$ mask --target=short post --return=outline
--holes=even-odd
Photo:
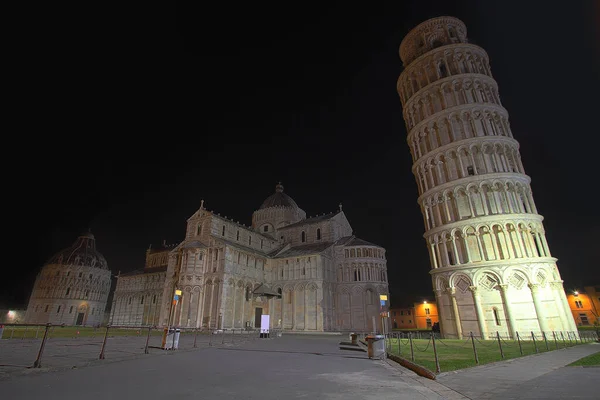
[[[225,328],[222,328],[222,340],[221,344],[224,344],[225,338]]]
[[[401,355],[401,342],[400,333],[397,333],[397,340],[398,354]]]
[[[552,331],[555,344],[557,350],[559,348],[557,340],[555,331]]]
[[[476,346],[474,341],[474,337],[472,332],[471,330],[470,335],[472,343],[473,350],[474,352],[475,361],[477,365],[479,364],[478,355],[476,350]]]
[[[212,346],[212,340],[213,332],[210,328],[210,326],[208,330],[209,336],[209,346]]]
[[[415,362],[414,361],[414,352],[412,338],[412,332],[410,332],[408,333],[409,337],[411,353],[411,361]]]
[[[435,341],[435,337],[434,333],[431,333],[431,338],[434,352],[434,356],[436,365],[436,373],[440,373],[441,371],[438,357],[437,352]]]
[[[107,324],[102,346],[101,351],[99,357],[99,359],[105,359],[105,347],[109,330],[110,326],[111,325]]]
[[[518,332],[516,332],[517,339],[519,347],[521,357],[522,355],[523,357],[523,353],[522,346],[520,339],[520,336]]]
[[[10,339],[12,339],[14,334],[14,328],[15,328],[13,324],[11,327],[11,332]]]
[[[36,337],[36,339],[38,338],[39,330],[40,326],[38,324],[36,331],[35,339]]]
[[[152,326],[149,326],[148,329],[147,339],[146,341],[144,354],[149,354],[148,345],[149,345],[149,341],[151,333]]]
[[[533,331],[531,331],[531,334],[535,350],[536,353],[538,353],[537,343],[536,342],[535,336]]]
[[[197,348],[197,342],[198,330],[196,327],[195,332],[195,334],[193,348]]]
[[[549,351],[549,348],[546,334],[544,333],[546,332],[542,332],[543,338],[545,342],[546,350]]]
[[[51,324],[47,322],[46,326],[44,336],[41,343],[37,358],[34,362],[33,367],[36,368],[40,368],[41,366],[41,360],[45,346],[46,341],[48,336],[48,334]]]
[[[499,346],[501,357],[503,359],[504,359],[504,355],[502,347],[501,340],[499,333],[499,331],[497,331],[497,338]]]

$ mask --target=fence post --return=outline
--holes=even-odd
[[[437,352],[435,341],[435,336],[433,332],[431,334],[431,338],[433,347],[435,360],[436,366],[436,373],[440,373],[441,371],[438,357]]]
[[[222,340],[221,344],[224,344],[225,338],[225,328],[222,328]]]
[[[557,350],[559,348],[558,345],[555,331],[552,331],[555,344]]]
[[[563,343],[563,348],[564,348],[568,347],[566,346],[566,342],[564,336],[564,334],[561,330],[560,334],[561,332],[561,336]]]
[[[400,338],[400,334],[398,331],[397,336],[398,352],[399,355],[401,355],[401,345],[400,341],[401,337]]]
[[[475,361],[477,365],[479,364],[478,355],[477,356],[476,346],[474,341],[474,337],[472,332],[471,330],[470,335],[472,343],[473,350],[474,352]]]
[[[35,337],[37,340],[39,331],[40,326],[38,325],[36,331],[36,335]]]
[[[149,354],[149,352],[148,348],[149,342],[152,326],[149,326],[148,328],[147,341],[146,339],[145,350],[145,354]]]
[[[543,337],[545,342],[547,352],[549,349],[548,344],[547,337],[545,333],[546,332],[542,332]]]
[[[24,329],[23,335],[21,339],[23,340],[25,338],[28,327],[29,326],[25,326],[25,331]]]
[[[520,336],[518,332],[516,332],[517,339],[519,347],[521,357],[522,355],[523,357],[522,345],[520,340]]]
[[[195,334],[193,348],[197,348],[197,342],[198,330],[196,327],[195,332]]]
[[[13,324],[11,327],[11,334],[10,339],[12,339],[14,334],[14,328],[15,328]]]
[[[536,353],[538,353],[537,343],[536,342],[535,336],[533,331],[531,331],[531,334],[535,350]]]
[[[408,334],[410,343],[411,355],[411,361],[414,362],[414,352],[412,338],[412,332],[409,332]]]
[[[499,346],[501,357],[503,359],[504,359],[504,355],[502,347],[501,340],[499,333],[499,331],[497,331],[497,338]]]
[[[48,336],[48,334],[51,324],[47,322],[46,326],[43,339],[42,338],[42,343],[41,343],[37,358],[34,362],[33,367],[36,368],[40,368],[41,366],[41,360],[45,346],[46,341]]]
[[[109,330],[110,326],[111,325],[107,324],[102,346],[101,351],[99,357],[99,359],[105,359],[105,354],[104,356],[105,351],[105,347]]]

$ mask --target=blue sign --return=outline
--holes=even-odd
[[[382,307],[386,305],[386,301],[384,300],[380,300],[380,303]]]
[[[177,295],[175,295],[174,298],[174,300],[179,300],[179,296]]]

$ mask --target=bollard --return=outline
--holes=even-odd
[[[144,352],[145,354],[149,354],[149,352],[148,348],[150,336],[152,327],[150,325],[148,328],[148,333],[146,342],[145,346],[145,350]]]
[[[434,356],[436,365],[436,373],[440,373],[441,371],[438,357],[437,352],[435,341],[435,336],[432,332],[431,334],[431,338],[434,352]]]
[[[225,330],[223,327],[222,332],[222,340],[221,344],[224,344],[225,338]]]
[[[497,331],[497,338],[499,346],[501,357],[503,359],[504,359],[504,355],[502,347],[501,340],[499,333],[499,331]]]
[[[549,351],[549,348],[547,338],[545,332],[542,332],[543,338],[545,342],[546,350]]]
[[[478,355],[476,349],[476,348],[472,331],[471,330],[470,335],[472,343],[472,345],[474,353],[475,361],[477,365],[479,364]]]
[[[208,329],[209,333],[209,346],[212,346],[212,339],[213,333],[210,329],[210,328]]]
[[[51,324],[47,322],[45,331],[44,336],[41,343],[37,358],[33,364],[33,368],[40,368],[41,366],[41,360],[45,346],[46,341],[48,337],[48,334]]]
[[[535,350],[536,354],[538,353],[538,350],[536,341],[535,336],[533,331],[531,331],[531,334]]]
[[[516,332],[516,334],[518,342],[520,353],[521,356],[523,356],[523,354],[522,345],[520,340],[520,336],[518,332]]]
[[[195,334],[193,348],[197,348],[197,342],[198,330],[196,327],[195,332]]]
[[[99,357],[99,359],[105,359],[105,354],[104,356],[105,351],[105,347],[109,330],[110,325],[108,324],[107,323],[105,335],[103,341],[102,347],[101,350]]]
[[[414,362],[414,352],[412,338],[412,332],[409,332],[408,334],[410,343],[411,355],[411,361]]]

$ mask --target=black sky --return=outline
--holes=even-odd
[[[404,35],[419,22],[439,15],[454,15],[466,23],[470,40],[486,50],[528,174],[532,177],[533,194],[567,289],[600,283],[596,249],[599,242],[600,211],[596,204],[600,64],[598,56],[600,16],[594,2],[498,1],[412,1],[350,3],[346,2],[254,2],[243,5],[225,2],[218,6],[180,4],[170,9],[154,4],[142,8],[52,5],[20,16],[23,22],[14,35],[14,56],[11,60],[9,117],[16,122],[6,133],[4,155],[7,250],[15,255],[2,271],[8,275],[0,293],[0,307],[25,307],[37,272],[48,258],[74,241],[79,233],[90,228],[113,273],[141,268],[148,245],[183,240],[186,220],[205,199],[205,207],[249,225],[252,213],[282,180],[287,192],[310,216],[335,210],[340,202],[357,236],[386,247],[393,305],[432,295],[422,217],[416,202],[417,193],[396,84],[402,68],[397,49]]]

